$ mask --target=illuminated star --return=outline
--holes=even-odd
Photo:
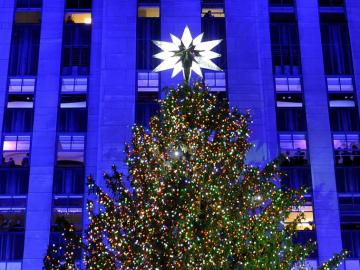
[[[174,77],[182,71],[184,76],[185,82],[189,82],[193,70],[199,77],[203,77],[201,68],[218,71],[222,70],[211,60],[222,56],[215,52],[211,51],[213,48],[220,44],[222,40],[217,40],[202,42],[204,32],[193,39],[188,26],[186,26],[181,39],[171,34],[170,35],[172,42],[158,41],[152,41],[163,51],[155,55],[153,57],[164,61],[154,69],[154,72],[158,72],[170,69],[173,69],[172,78]]]

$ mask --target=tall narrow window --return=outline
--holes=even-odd
[[[348,27],[345,16],[342,14],[326,14],[322,13],[320,17],[321,25],[321,32],[322,42],[325,73],[328,75],[348,75],[353,74],[352,58],[350,40],[349,34]]]
[[[10,61],[9,76],[34,76],[37,74],[38,64],[39,49],[40,35],[40,24],[15,24],[14,26],[12,40],[10,57]]]
[[[299,42],[299,38],[298,29],[295,18],[291,15],[275,14],[271,14],[271,34],[272,54],[274,74],[277,75],[299,75],[301,72],[301,58]]]

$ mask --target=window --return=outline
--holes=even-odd
[[[15,24],[13,30],[11,49],[10,56],[10,63],[9,72],[10,76],[34,76],[37,74],[38,64],[39,47],[40,37],[40,25],[32,24]]]
[[[327,78],[327,87],[329,92],[353,92],[354,90],[353,81],[352,77],[336,77],[332,76]]]
[[[7,109],[5,110],[4,123],[4,131],[8,133],[15,132],[31,132],[33,127],[33,117],[34,111],[31,109]]]
[[[329,110],[331,130],[334,131],[360,131],[360,124],[358,110],[354,98],[354,94],[329,94]]]
[[[25,209],[21,210],[9,211],[7,211],[2,210],[0,213],[0,232],[7,231],[23,231],[25,227]]]
[[[277,112],[276,117],[277,115],[277,127],[279,131],[306,131],[307,127],[305,109],[303,105],[303,99],[302,94],[277,94],[277,109],[276,107]]]
[[[75,226],[77,230],[81,230],[82,224],[83,197],[84,196],[65,196],[55,195],[53,201],[53,209],[52,226],[52,230],[56,230],[58,222],[63,218],[64,218]]]
[[[301,92],[302,90],[302,85],[300,77],[275,77],[275,88],[276,92]]]
[[[17,11],[15,14],[15,23],[20,24],[40,24],[41,22],[41,12],[37,11]]]
[[[137,88],[138,92],[158,92],[159,90],[159,73],[151,72],[138,72],[137,75]]]
[[[142,70],[153,70],[161,61],[153,57],[158,51],[158,49],[152,41],[161,39],[160,35],[161,31],[160,23],[161,21],[159,15],[159,7],[157,6],[148,7],[144,6],[140,6],[138,10],[137,27],[137,69]]]
[[[294,4],[294,0],[269,0],[271,6],[293,6]]]
[[[272,13],[271,18],[271,22],[270,26],[271,34],[272,62],[273,60],[273,73],[277,75],[297,75],[301,73],[301,57],[300,50],[298,29],[296,21],[293,14],[287,15],[282,14],[281,16]]]
[[[35,78],[10,78],[9,81],[9,89],[8,87],[9,94],[22,93],[33,93],[35,90]]]
[[[348,75],[353,74],[352,58],[350,40],[349,35],[348,28],[344,14],[321,14],[320,18],[321,24],[321,32],[322,42],[325,73],[328,75]]]
[[[62,74],[71,76],[72,75],[88,75],[89,73],[90,52],[91,34],[91,26],[86,24],[65,24],[64,29],[63,45],[62,60]]]
[[[306,167],[284,167],[283,166],[282,171],[286,174],[282,181],[283,185],[286,187],[295,189],[299,189],[302,187],[312,188],[311,172],[309,167],[305,166]]]
[[[221,69],[225,70],[227,66],[226,34],[226,25],[224,9],[224,3],[221,1],[203,1],[202,4],[202,20],[201,18],[202,31],[204,34],[203,41],[217,40],[222,39],[221,43],[213,49],[214,52],[219,53],[221,57],[213,59],[214,63],[218,65]]]
[[[5,168],[1,168],[3,169],[0,169],[0,196],[5,195],[26,195],[28,192],[29,169],[17,169],[16,170],[12,169],[10,170]]]
[[[307,202],[303,207],[297,208],[293,207],[292,211],[285,221],[285,225],[287,223],[293,222],[302,213],[304,214],[304,218],[301,221],[297,226],[297,230],[301,231],[308,230],[313,230],[314,228],[314,222],[313,207],[311,202]]]
[[[21,94],[17,95],[10,94],[9,93],[8,98],[7,108],[11,109],[14,108],[30,109],[34,107],[33,95],[25,95]]]
[[[85,137],[83,136],[70,136],[60,135],[58,139],[57,160],[57,165],[64,166],[82,166],[84,161],[84,151]]]
[[[344,0],[319,0],[319,6],[321,7],[338,6],[344,6]]]
[[[61,91],[62,93],[81,92],[87,92],[88,88],[88,78],[84,77],[79,77],[73,78],[64,77],[61,81]]]
[[[30,158],[29,149],[30,151],[30,136],[5,136],[3,143],[3,157],[2,162],[4,166],[12,167],[16,167],[21,166],[25,167],[29,166]]]
[[[349,251],[350,251],[349,254],[350,258],[355,258],[359,259],[360,257],[360,227],[359,225],[347,224],[342,224],[342,238],[343,248]]]
[[[87,104],[86,99],[86,95],[73,95],[62,95],[61,98],[60,108],[58,116],[58,131],[63,132],[85,132],[87,128],[87,110],[86,108]]]
[[[356,167],[337,167],[336,169],[336,173],[337,191],[340,193],[360,193],[360,168]]]
[[[16,7],[19,8],[41,8],[42,4],[42,0],[17,0],[16,3]]]
[[[138,17],[141,18],[159,18],[160,16],[160,8],[157,6],[151,6],[153,5],[146,6],[142,5],[138,7]]]
[[[286,159],[283,163],[282,165],[284,166],[288,165],[289,166],[299,166],[306,165],[308,160],[307,153],[307,147],[306,138],[304,134],[281,134],[279,135],[280,145],[280,152],[284,155]]]
[[[360,166],[360,145],[359,134],[334,134],[333,137],[333,145],[334,147],[336,164],[340,166]]]
[[[204,81],[205,85],[209,87],[211,91],[218,92],[222,92],[226,91],[226,76],[225,72],[204,72]]]
[[[21,260],[23,256],[24,243],[24,239],[25,233],[23,232],[0,232],[0,261],[17,260]],[[21,269],[19,268],[13,268],[16,269]]]
[[[143,127],[148,128],[149,126],[149,122],[152,116],[153,116],[157,113],[159,109],[159,105],[157,101],[157,93],[138,93],[138,95],[136,105],[136,123],[143,126]]]
[[[84,190],[85,180],[85,175],[84,168],[78,168],[74,167],[76,168],[56,168],[55,170],[54,185],[54,194],[83,194]]]
[[[68,24],[91,24],[92,22],[92,18],[91,13],[79,12],[81,13],[68,12],[66,13],[65,14],[65,23]]]
[[[90,0],[66,0],[66,9],[91,9],[92,1]]]

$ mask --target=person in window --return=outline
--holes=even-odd
[[[336,153],[336,164],[338,165],[342,165],[344,161],[343,160],[343,154],[341,146],[340,148],[339,146],[336,150],[335,155]]]
[[[213,18],[214,17],[211,10],[208,10],[206,14],[205,13],[204,18]]]
[[[7,162],[7,166],[10,167],[15,167],[16,165],[14,160],[11,156]]]
[[[73,24],[74,22],[72,15],[69,15],[66,19],[66,23],[69,24]]]
[[[24,167],[28,167],[29,165],[29,154],[28,152],[24,158],[23,158],[22,162],[22,166]]]

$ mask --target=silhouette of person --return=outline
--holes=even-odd
[[[23,158],[22,162],[22,166],[25,167],[29,166],[29,156],[30,156],[28,152],[24,158]]]
[[[214,17],[211,10],[208,10],[206,14],[205,13],[204,18],[210,18]]]

